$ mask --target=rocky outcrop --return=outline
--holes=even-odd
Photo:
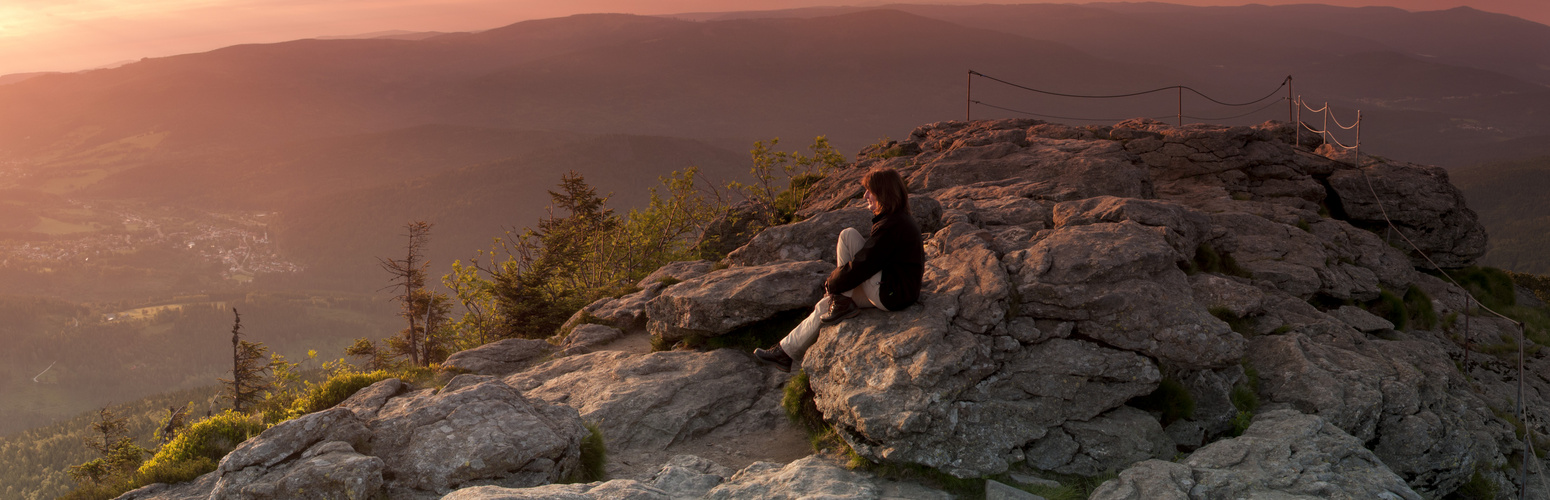
[[[963,476],[991,475],[1016,466],[1085,474],[1149,457],[1171,457],[1162,435],[1190,450],[1228,434],[1239,413],[1231,393],[1250,382],[1240,364],[1257,370],[1264,409],[1293,408],[1317,415],[1362,441],[1419,493],[1436,496],[1455,490],[1478,469],[1502,483],[1489,466],[1505,459],[1515,443],[1488,409],[1493,384],[1458,383],[1458,327],[1433,325],[1435,332],[1393,332],[1393,325],[1364,309],[1385,290],[1401,292],[1415,284],[1436,298],[1460,296],[1458,291],[1416,271],[1417,259],[1386,242],[1364,175],[1379,179],[1380,193],[1401,231],[1446,266],[1465,265],[1480,254],[1483,231],[1445,176],[1431,168],[1365,158],[1362,169],[1291,145],[1292,128],[1272,123],[1256,127],[1174,126],[1147,120],[1078,128],[1024,120],[937,123],[916,129],[898,149],[915,153],[895,158],[867,158],[819,183],[801,212],[807,224],[767,230],[730,258],[734,265],[761,266],[789,258],[782,250],[825,259],[834,234],[866,214],[847,215],[862,192],[854,184],[870,166],[890,166],[902,172],[915,198],[932,198],[942,206],[941,229],[928,234],[926,278],[920,305],[896,313],[867,312],[823,331],[804,360],[820,410],[857,452],[871,460],[916,463]],[[1162,431],[1160,425],[1106,425],[1104,419],[1137,416],[1124,405],[1154,390],[1163,377],[1180,380],[1196,401],[1196,413]],[[1438,317],[1460,310],[1435,301]]]
[[[721,262],[674,263],[639,283],[640,291],[592,303],[566,323],[561,357],[495,379],[460,377],[438,393],[375,385],[332,412],[337,424],[268,441],[277,451],[248,450],[218,476],[226,490],[252,496],[307,480],[349,495],[326,478],[342,477],[396,496],[432,495],[457,488],[450,498],[936,498],[941,492],[889,483],[817,458],[751,465],[734,474],[704,459],[677,458],[650,474],[590,484],[548,485],[575,465],[566,445],[584,420],[599,424],[614,456],[655,464],[688,442],[744,437],[777,428],[784,375],[737,351],[589,352],[612,337],[651,333],[663,344],[759,330],[812,308],[833,265],[835,237],[846,226],[865,232],[871,221],[857,180],[874,165],[897,168],[911,188],[911,208],[924,233],[927,261],[920,303],[898,312],[867,311],[824,329],[800,362],[825,421],[865,460],[927,466],[960,477],[1046,472],[1081,475],[1124,469],[1096,498],[1441,498],[1476,480],[1511,491],[1526,487],[1500,470],[1527,455],[1508,416],[1517,398],[1514,367],[1467,345],[1506,349],[1518,332],[1512,323],[1465,314],[1464,290],[1415,269],[1424,266],[1400,235],[1445,267],[1467,265],[1484,249],[1484,232],[1440,169],[1363,157],[1361,167],[1291,143],[1296,129],[1275,122],[1253,127],[1184,126],[1137,119],[1110,126],[1070,127],[1025,119],[927,124],[888,149],[904,156],[868,157],[817,182],[796,223],[763,229]],[[1402,296],[1412,289],[1428,298],[1435,320],[1391,321],[1381,312],[1386,291]],[[1194,411],[1175,415],[1152,406],[1158,398],[1180,398],[1186,391]],[[1528,394],[1550,394],[1550,381],[1536,375],[1522,380]],[[517,426],[534,433],[519,449],[499,434]],[[1529,373],[1550,373],[1550,359],[1529,356]],[[1550,406],[1530,396],[1529,415],[1550,415]],[[1540,436],[1550,433],[1538,417],[1520,425]],[[1388,232],[1373,190],[1399,229]],[[442,434],[478,439],[453,447]],[[1252,416],[1254,424],[1240,437],[1229,436]]]
[[[1120,473],[1119,477],[1100,486],[1090,497],[1094,500],[1132,500],[1228,498],[1267,498],[1355,500],[1359,499],[1416,500],[1423,498],[1410,488],[1359,440],[1319,417],[1301,414],[1289,409],[1260,414],[1242,436],[1210,444],[1179,463],[1157,460],[1144,461]]]

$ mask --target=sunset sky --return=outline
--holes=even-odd
[[[510,0],[5,0],[0,1],[0,75],[36,71],[75,71],[143,58],[204,51],[240,43],[264,43],[322,36],[337,36],[392,30],[429,31],[472,31],[489,29],[525,20],[595,12],[622,12],[649,15],[689,12],[773,9],[829,5],[877,5],[897,2],[826,0]],[[1256,3],[1324,3],[1349,6],[1390,5],[1414,11],[1445,9],[1464,5],[1550,24],[1550,2],[1539,0],[1261,0]],[[1239,5],[1247,2],[1215,0],[1175,0],[1171,3],[1198,5]],[[975,0],[934,0],[914,3],[1028,3]]]

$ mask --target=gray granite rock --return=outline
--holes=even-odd
[[[674,351],[643,354],[604,351],[558,359],[505,378],[506,383],[532,398],[576,408],[585,420],[599,424],[610,450],[643,450],[658,452],[677,442],[717,432],[736,435],[770,429],[785,418],[780,409],[781,388],[789,375],[765,368],[745,353],[726,349],[709,352]]]
[[[750,267],[737,267],[714,271],[668,288],[647,304],[648,328],[652,335],[674,343],[688,336],[714,337],[769,318],[781,312],[813,307],[822,296],[822,284],[834,267],[833,261],[784,262]]]
[[[1355,499],[1418,500],[1422,498],[1357,439],[1321,418],[1288,410],[1262,413],[1242,436],[1210,444],[1192,454],[1180,463],[1153,460],[1142,462],[1121,472],[1119,477],[1103,484],[1089,497],[1094,500],[1127,500],[1225,498],[1304,499]]]
[[[469,373],[481,375],[502,375],[514,372],[531,365],[554,350],[554,346],[542,340],[520,339],[504,339],[453,354],[442,364],[443,369],[457,373]]]

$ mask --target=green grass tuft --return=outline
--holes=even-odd
[[[1210,314],[1226,323],[1234,331],[1245,337],[1249,337],[1254,335],[1253,326],[1253,322],[1245,318],[1235,315],[1230,309],[1220,306],[1215,306],[1208,309]]]
[[[1430,296],[1413,283],[1407,290],[1403,298],[1408,313],[1407,318],[1410,324],[1422,330],[1431,330],[1436,327],[1438,319]]]
[[[1188,390],[1180,381],[1170,378],[1165,378],[1159,384],[1158,388],[1148,395],[1134,398],[1127,403],[1132,406],[1150,412],[1162,413],[1161,422],[1165,427],[1175,421],[1192,418],[1195,408],[1195,400]]]
[[[580,457],[581,465],[580,469],[572,482],[578,482],[585,483],[606,480],[607,451],[604,436],[598,424],[586,422],[585,426],[589,433],[582,441],[580,447]]]
[[[723,335],[709,337],[690,335],[683,339],[684,346],[698,350],[711,350],[727,348],[751,352],[755,349],[769,346],[774,344],[784,337],[811,313],[811,309],[799,309],[779,313],[770,318],[743,327]],[[654,339],[653,350],[657,347]]]
[[[1365,304],[1367,310],[1372,313],[1389,321],[1394,325],[1394,330],[1409,330],[1409,318],[1410,314],[1406,305],[1406,301],[1396,294],[1384,287],[1377,298]]]
[[[1090,477],[1046,473],[1045,475],[1053,475],[1060,486],[1042,486],[1034,485],[1018,486],[1019,488],[1049,500],[1085,500],[1102,484],[1118,477],[1118,473],[1113,471],[1107,471],[1098,475]],[[1001,481],[1010,485],[1015,485],[1015,482]]]
[[[1240,363],[1243,368],[1245,378],[1244,382],[1235,385],[1230,394],[1230,399],[1237,412],[1232,420],[1233,428],[1231,436],[1239,436],[1249,427],[1260,404],[1258,395],[1261,382],[1257,369],[1246,359]]]
[[[1498,486],[1482,473],[1481,469],[1477,466],[1469,480],[1459,487],[1454,493],[1454,495],[1465,500],[1495,500],[1498,496]]]

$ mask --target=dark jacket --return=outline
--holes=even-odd
[[[870,234],[851,262],[834,270],[825,282],[825,289],[832,293],[839,293],[856,288],[876,273],[881,273],[878,301],[889,311],[901,311],[918,300],[921,287],[925,258],[920,229],[907,209],[900,209],[888,214],[874,215]]]

